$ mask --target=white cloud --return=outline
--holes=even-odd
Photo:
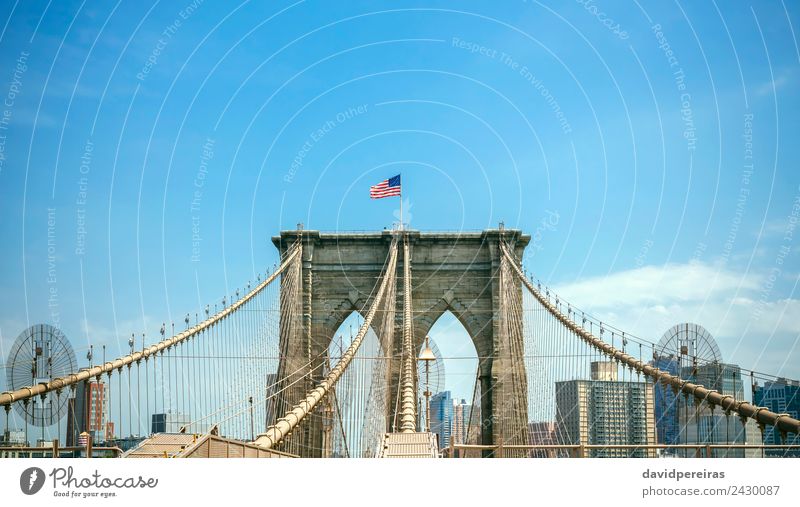
[[[776,375],[800,377],[800,348],[797,340],[800,335],[800,299],[788,298],[771,298],[761,293],[765,277],[754,271],[740,272],[721,264],[715,264],[694,261],[684,264],[668,264],[662,267],[648,266],[588,279],[554,288],[555,292],[575,306],[619,328],[656,343],[665,331],[674,325],[683,322],[695,322],[708,329],[720,345],[724,360],[739,363],[742,367]]]
[[[759,96],[767,96],[784,88],[792,82],[788,72],[783,72],[774,78],[774,80],[768,81],[755,87],[755,94]]]
[[[759,287],[759,278],[753,275],[741,274],[727,270],[722,267],[695,261],[684,264],[668,264],[662,267],[648,266],[620,272],[603,277],[594,277],[559,287],[556,291],[568,300],[572,300],[578,306],[597,309],[612,309],[627,305],[667,306],[679,302],[697,302],[718,297],[738,290],[751,292]]]

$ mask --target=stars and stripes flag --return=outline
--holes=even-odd
[[[372,199],[376,199],[394,196],[401,196],[401,178],[399,174],[370,187],[370,196]]]

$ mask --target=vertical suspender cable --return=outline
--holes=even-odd
[[[365,320],[355,338],[337,364],[321,382],[318,387],[309,392],[305,398],[296,405],[273,425],[263,434],[259,435],[254,444],[267,448],[271,448],[282,441],[284,437],[296,427],[313,409],[316,405],[328,392],[331,386],[335,385],[354,357],[368,331],[373,318],[384,296],[389,279],[395,276],[397,260],[397,242],[395,238],[390,246],[387,266],[379,287]]]
[[[403,366],[401,382],[402,388],[401,404],[400,433],[414,432],[416,428],[416,391],[414,378],[415,370],[415,355],[413,345],[412,296],[411,271],[408,238],[405,237],[403,243],[403,273],[404,291],[403,314]]]

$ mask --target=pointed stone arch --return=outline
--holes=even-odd
[[[430,328],[446,310],[452,312],[468,332],[478,353],[482,419],[481,440],[484,444],[502,441],[509,402],[524,413],[527,406],[526,396],[513,400],[508,380],[511,367],[506,323],[501,323],[500,306],[500,240],[510,244],[517,258],[521,258],[530,239],[519,230],[494,230],[470,233],[426,233],[407,231],[403,232],[410,244],[413,300],[413,329],[415,345],[419,347]],[[280,338],[312,357],[326,350],[335,331],[351,311],[369,307],[374,289],[387,259],[393,232],[357,233],[324,233],[298,230],[283,232],[272,241],[282,254],[299,238],[303,244],[302,288],[298,297],[302,299],[302,326],[296,326],[294,336]],[[303,455],[320,456],[321,429],[312,423],[305,436]],[[398,284],[394,336],[402,335],[402,286]],[[387,388],[393,393],[398,376],[392,372]],[[304,395],[303,386],[298,386],[297,399]],[[403,258],[398,264],[398,276],[402,275]],[[379,323],[373,322],[373,328],[380,335]],[[395,339],[394,355],[401,341]]]

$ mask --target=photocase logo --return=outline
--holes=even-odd
[[[20,479],[20,487],[23,493],[27,495],[33,495],[39,492],[43,485],[45,480],[45,474],[43,470],[37,467],[30,467],[22,472]]]

